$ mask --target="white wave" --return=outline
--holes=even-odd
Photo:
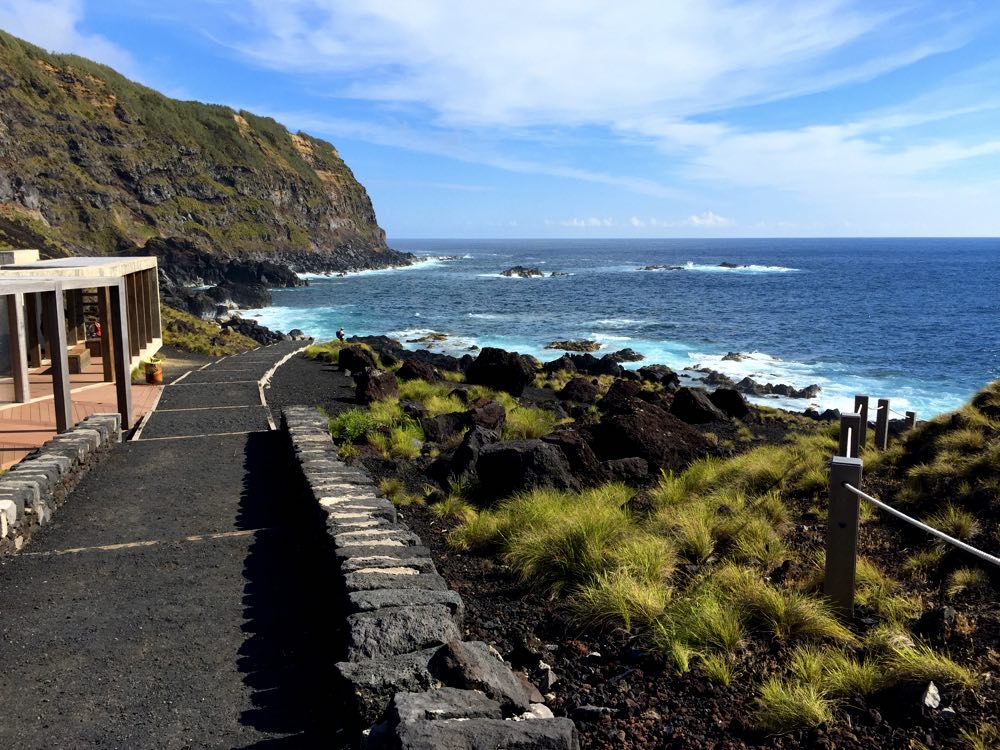
[[[589,325],[597,326],[602,328],[623,329],[621,328],[640,327],[650,325],[650,322],[645,320],[625,318],[609,318],[591,321]]]
[[[385,274],[423,269],[446,262],[440,256],[421,257],[411,264],[403,266],[393,266],[387,268],[328,273],[314,273],[308,272],[296,273],[300,279],[313,280],[324,280],[340,278]]]
[[[599,331],[594,331],[587,336],[587,338],[601,342],[607,342],[611,343],[616,342],[622,342],[631,341],[634,339],[629,336],[617,335]]]
[[[797,272],[801,269],[780,266],[759,265],[755,264],[740,265],[735,268],[728,267],[716,264],[700,264],[688,261],[681,267],[687,271],[715,273],[715,272],[741,274],[757,274]]]

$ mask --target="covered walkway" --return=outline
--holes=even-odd
[[[8,719],[0,723],[0,747],[127,747],[198,748],[265,746],[337,747],[339,717],[331,682],[343,616],[330,592],[328,536],[283,433],[270,429],[257,384],[266,372],[302,344],[288,342],[223,359],[165,387],[160,403],[137,439],[118,447],[83,479],[51,522],[18,554],[0,563],[0,588],[6,595],[0,614],[0,702]]]
[[[37,251],[5,251],[0,253],[0,354],[0,462],[5,468],[53,434],[65,431],[94,411],[119,412],[126,431],[149,409],[158,391],[132,387],[131,374],[143,359],[156,353],[162,345],[156,258],[69,258],[39,261]]]

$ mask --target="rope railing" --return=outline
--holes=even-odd
[[[861,490],[863,462],[859,455],[865,444],[864,430],[867,424],[868,396],[856,396],[854,413],[841,415],[839,451],[830,463],[829,491],[830,503],[828,510],[824,591],[838,609],[850,616],[854,608],[859,512],[859,502],[862,498],[876,507],[940,540],[993,565],[1000,566],[1000,558],[985,552],[911,517]],[[877,412],[875,445],[880,451],[887,448],[889,401],[880,398]],[[907,426],[912,427],[915,422],[915,413],[907,412]]]
[[[935,528],[913,518],[848,483],[844,483],[844,487],[859,497],[869,502],[878,508],[920,529],[925,532],[981,559],[994,565],[1000,566],[1000,558],[978,549]]]

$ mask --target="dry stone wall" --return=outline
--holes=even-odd
[[[72,429],[53,438],[0,476],[0,555],[12,554],[20,550],[35,530],[48,523],[84,471],[114,444],[121,443],[120,414],[96,414],[88,417]]]
[[[310,407],[289,407],[283,411],[283,423],[310,489],[326,515],[326,523],[340,569],[335,572],[344,595],[347,638],[343,661],[335,665],[347,705],[365,750],[471,750],[508,748],[548,750],[579,750],[577,728],[569,718],[554,718],[537,689],[521,675],[513,671],[487,643],[463,640],[464,607],[460,595],[448,589],[421,540],[398,519],[393,503],[381,496],[371,479],[363,472],[342,463],[329,433],[327,419]]]

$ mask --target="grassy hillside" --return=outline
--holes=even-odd
[[[385,241],[367,194],[331,144],[302,133],[291,134],[276,121],[225,107],[172,99],[128,80],[109,68],[76,56],[51,54],[0,31],[0,247],[40,247],[49,255],[112,253],[139,246],[152,237],[186,237],[206,248],[234,254],[361,250],[384,252]]]
[[[163,304],[161,311],[163,330],[163,342],[165,346],[171,346],[186,351],[218,357],[235,354],[257,348],[259,343],[246,336],[227,329],[222,329],[214,323],[205,321]]]

